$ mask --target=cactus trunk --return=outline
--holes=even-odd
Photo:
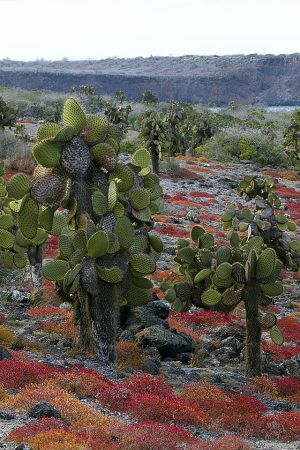
[[[101,285],[101,293],[97,295],[92,295],[82,292],[77,294],[75,306],[75,317],[76,331],[74,344],[75,348],[96,355],[99,362],[106,365],[113,363],[115,359],[115,346],[118,322],[119,320],[119,295],[116,287],[103,282]]]
[[[261,326],[258,319],[259,317],[259,307],[258,303],[259,293],[258,291],[259,287],[257,283],[252,283],[247,286],[245,294],[246,323],[246,352],[245,356],[246,362],[246,376],[250,377],[259,376],[261,375],[261,335],[262,333]]]
[[[159,172],[159,157],[158,152],[156,146],[151,146],[151,152],[152,168],[154,173],[158,174]]]

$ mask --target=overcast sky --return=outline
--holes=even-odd
[[[129,57],[157,55],[174,55],[199,54],[197,55],[252,53],[293,53],[300,52],[300,0],[0,0],[0,58],[8,58],[20,60],[32,60],[43,58],[52,60],[67,57],[71,59],[100,59],[108,57]]]

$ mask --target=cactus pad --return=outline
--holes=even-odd
[[[39,203],[51,208],[57,208],[61,203],[66,193],[66,184],[65,180],[58,176],[54,175],[49,175],[42,177],[38,178],[33,184],[31,191],[31,197]]]
[[[227,280],[231,278],[232,271],[232,267],[230,263],[226,262],[222,263],[216,268],[216,276],[222,280]]]
[[[278,282],[276,282],[264,284],[261,286],[262,292],[266,295],[270,297],[274,297],[282,294],[283,292],[283,287],[282,283]]]
[[[275,251],[271,248],[267,248],[262,252],[257,261],[256,272],[256,277],[257,279],[261,279],[269,277],[272,273],[275,267],[276,255]]]
[[[39,212],[39,207],[35,200],[28,196],[25,196],[22,201],[21,206],[18,217],[18,221],[20,229],[22,233],[26,238],[30,239],[34,238],[37,232]]]
[[[130,220],[130,219],[124,216],[125,217],[121,217],[117,218],[114,228],[114,232],[118,237],[119,242],[121,247],[126,249],[130,247],[134,238],[134,229]]]
[[[115,150],[112,146],[107,143],[100,143],[93,147],[92,148],[92,153],[95,160],[96,161],[103,167],[107,170],[111,171],[115,169],[117,164],[117,154]]]
[[[46,168],[52,168],[56,166],[59,162],[61,154],[60,147],[57,143],[52,142],[45,140],[37,143],[32,149],[32,153],[38,164]]]
[[[132,164],[141,168],[146,168],[150,165],[151,157],[150,159],[150,154],[147,149],[141,148],[137,150],[136,150],[134,154],[132,156],[132,161],[131,159]]]
[[[98,274],[101,279],[102,280],[109,283],[120,283],[123,279],[123,272],[116,266],[114,266],[109,268],[103,267],[99,268]]]
[[[61,126],[59,124],[55,123],[45,123],[47,124],[43,124],[38,128],[37,133],[37,139],[38,141],[42,141],[46,139],[54,138],[59,132],[61,130]]]
[[[280,329],[275,325],[271,329],[270,335],[273,342],[278,345],[282,345],[284,342],[284,336]]]
[[[65,125],[70,126],[74,129],[75,134],[77,134],[85,127],[87,122],[85,114],[81,107],[78,103],[74,98],[68,98],[64,104],[62,118]]]
[[[213,247],[214,243],[214,237],[212,234],[208,233],[203,233],[205,234],[200,235],[199,240],[199,247],[201,248],[210,249]]]
[[[2,229],[0,229],[0,248],[5,249],[9,249],[13,247],[14,245],[15,239],[13,234],[6,230]]]
[[[276,315],[268,312],[269,313],[264,314],[259,317],[259,322],[262,328],[271,328],[276,325],[277,321]]]
[[[100,257],[107,253],[107,251],[109,247],[109,241],[107,233],[103,231],[98,231],[90,237],[87,243],[87,247],[88,253],[90,257],[95,258]]]
[[[139,210],[143,209],[149,206],[150,202],[150,195],[148,190],[144,188],[138,188],[133,190],[130,196],[130,201],[133,208]]]
[[[222,295],[222,303],[227,306],[232,306],[236,305],[242,300],[243,296],[243,289],[237,289],[237,290],[233,287],[229,287],[231,288],[226,289]]]
[[[109,179],[110,181],[114,181],[117,185],[118,189],[118,191],[123,192],[125,192],[132,188],[132,187],[134,183],[134,172],[128,167],[124,165],[118,165],[116,169],[111,172]]]
[[[87,115],[86,118],[86,125],[84,131],[84,139],[87,143],[91,144],[97,142],[102,142],[106,140],[108,122],[105,116],[101,115],[96,116],[92,115]]]
[[[134,271],[135,271],[144,275],[150,274],[154,272],[156,267],[155,264],[153,260],[149,255],[141,253],[142,254],[135,254],[130,257],[130,264]]]
[[[61,154],[61,162],[62,166],[70,177],[79,177],[84,175],[87,171],[91,162],[90,150],[86,143],[79,137],[75,137],[63,147]]]
[[[29,191],[31,187],[31,182],[29,178],[26,174],[20,173],[17,174],[11,177],[7,184],[6,189],[9,197],[11,197],[15,199],[22,199]]]
[[[212,271],[210,268],[204,268],[198,272],[194,278],[194,283],[196,284],[201,282],[206,279],[211,275]]]
[[[159,237],[149,234],[149,239],[151,247],[157,252],[160,253],[163,251],[163,243],[161,239]]]
[[[204,292],[203,293],[201,296],[202,303],[208,306],[213,306],[217,304],[221,301],[222,295],[220,292],[214,289],[209,289]]]
[[[69,269],[69,265],[67,261],[61,260],[52,260],[47,263],[43,268],[43,274],[45,278],[51,281],[58,281],[63,280],[65,276]]]
[[[3,229],[8,230],[12,227],[14,223],[14,219],[13,219],[12,215],[8,214],[1,214],[0,217],[0,229]]]
[[[92,195],[92,203],[93,211],[94,211],[96,215],[100,216],[104,215],[107,211],[108,207],[108,202],[106,197],[101,191],[97,190]]]

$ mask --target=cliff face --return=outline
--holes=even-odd
[[[161,100],[175,99],[187,102],[219,105],[223,105],[233,101],[246,104],[262,103],[268,105],[300,105],[300,54],[292,55],[258,55],[208,56],[161,57],[126,59],[110,59],[98,61],[56,61],[52,62],[40,61],[27,63],[7,60],[0,61],[0,85],[28,89],[41,89],[68,92],[72,85],[91,84],[95,86],[99,95],[112,94],[118,89],[123,89],[128,98],[135,100],[140,99],[141,93],[147,89],[153,90]]]

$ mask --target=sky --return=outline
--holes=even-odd
[[[210,55],[247,54],[253,53],[266,54],[295,53],[300,52],[300,0],[0,0],[0,59],[7,58],[18,60],[35,60],[41,58],[52,60],[67,58],[71,60],[88,59],[99,59],[111,57],[166,56],[171,55],[175,56],[196,54],[201,55]]]

